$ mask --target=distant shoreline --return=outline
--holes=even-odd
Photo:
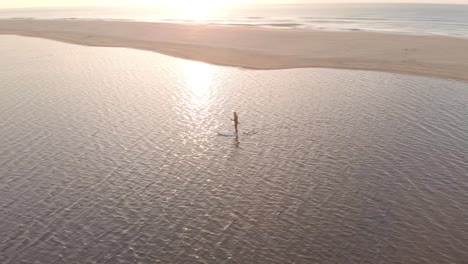
[[[444,36],[413,35],[359,31],[351,32],[290,29],[276,29],[253,27],[162,23],[117,21],[83,20],[51,20],[5,19],[0,21],[0,34],[17,35],[43,38],[76,44],[107,47],[122,47],[148,50],[176,57],[227,66],[241,67],[253,69],[276,69],[318,67],[382,71],[430,76],[468,81],[468,39]]]
[[[286,22],[281,20],[278,22],[273,21],[255,24],[251,23],[235,21],[214,22],[194,19],[169,19],[171,18],[150,21],[126,18],[94,18],[72,17],[48,18],[43,18],[29,17],[24,17],[0,18],[0,23],[2,20],[13,21],[22,21],[26,20],[31,21],[67,21],[110,22],[146,23],[161,24],[191,25],[198,26],[244,27],[262,29],[296,30],[307,31],[330,32],[363,32],[384,34],[397,35],[424,36],[442,36],[466,39],[468,40],[468,35],[456,35],[437,33],[390,30],[382,30],[363,28],[303,28],[301,23],[292,21]],[[248,19],[257,19],[257,17],[245,17]],[[259,20],[264,17],[258,17]]]

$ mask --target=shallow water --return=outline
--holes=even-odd
[[[386,73],[324,69],[304,69],[257,71],[209,65],[131,49],[85,47],[31,38],[0,36],[0,67],[0,263],[397,263],[462,263],[468,259],[468,118],[468,83]],[[231,129],[232,109],[238,112],[242,130],[258,132],[251,136],[229,138],[217,136],[216,131]]]

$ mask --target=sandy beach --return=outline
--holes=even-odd
[[[153,51],[172,56],[220,65],[243,67],[255,69],[276,69],[310,67],[320,67],[373,70],[424,75],[463,80],[468,81],[468,52],[468,40],[454,37],[405,35],[364,32],[338,32],[244,27],[176,24],[162,23],[115,21],[59,20],[17,20],[13,19],[0,21],[0,34],[10,34],[44,38],[82,45],[113,47],[126,47]]]

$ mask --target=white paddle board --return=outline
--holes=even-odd
[[[235,131],[217,131],[218,135],[223,136],[229,137],[242,136],[250,135],[252,134],[248,132],[238,131],[237,135]]]

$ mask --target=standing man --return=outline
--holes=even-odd
[[[236,134],[238,133],[238,126],[239,122],[238,121],[238,117],[236,112],[234,112],[234,118],[230,120],[234,121],[234,125]]]

